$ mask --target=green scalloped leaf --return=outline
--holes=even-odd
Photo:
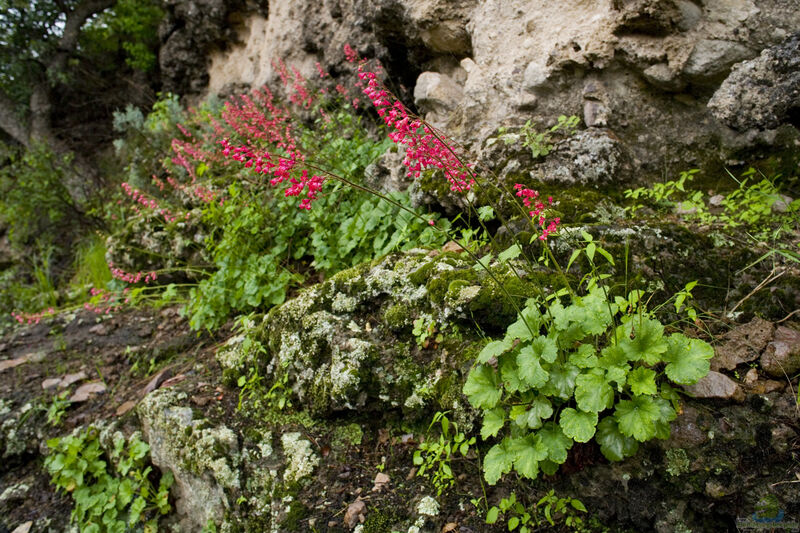
[[[621,461],[625,458],[634,455],[638,449],[638,442],[632,438],[624,435],[619,431],[618,424],[611,415],[601,420],[597,426],[595,439],[600,445],[601,453],[610,461]]]
[[[537,389],[546,384],[549,376],[548,372],[544,370],[539,362],[539,358],[536,354],[531,346],[527,345],[521,349],[517,357],[517,365],[519,369],[519,377],[532,388]]]
[[[503,474],[510,472],[515,458],[513,452],[509,451],[507,438],[500,443],[494,445],[489,451],[484,458],[484,478],[490,485],[494,485],[501,478]]]
[[[531,404],[529,408],[515,417],[515,423],[522,428],[539,429],[542,425],[544,420],[550,418],[553,414],[553,409],[551,404],[547,397],[543,396],[538,396]]]
[[[519,375],[519,370],[517,366],[516,361],[512,354],[502,356],[500,366],[500,372],[503,385],[508,393],[514,393],[523,390],[528,390],[528,385],[522,382]]]
[[[600,412],[610,406],[614,396],[614,392],[603,375],[590,373],[588,374],[582,374],[576,378],[575,398],[578,406],[583,412]]]
[[[563,464],[567,458],[567,452],[573,444],[573,440],[565,435],[561,427],[553,422],[548,422],[544,427],[537,432],[537,436],[539,436],[548,449],[548,459],[557,464]]]
[[[493,357],[497,357],[512,347],[511,343],[505,340],[490,341],[481,351],[476,359],[480,363],[486,363]]]
[[[502,390],[496,373],[492,367],[487,365],[478,365],[472,369],[463,388],[463,392],[468,398],[471,404],[476,408],[489,409],[494,408],[500,400],[502,394]]]
[[[558,364],[553,364],[549,369],[549,379],[547,383],[540,391],[547,396],[556,396],[562,399],[567,400],[572,397],[575,386],[576,378],[580,373],[580,369],[571,364],[567,363],[562,365]]]
[[[634,395],[653,395],[658,392],[655,380],[656,376],[656,372],[650,369],[642,367],[638,367],[627,374],[627,382],[630,387]]]
[[[539,468],[538,463],[548,457],[548,449],[541,439],[538,435],[530,434],[523,438],[510,439],[508,449],[514,454],[514,467],[517,472],[523,476],[534,480],[538,476]]]
[[[571,364],[584,369],[593,368],[597,366],[599,361],[594,348],[591,344],[581,344],[575,352],[569,355],[568,360]]]
[[[619,327],[623,330],[617,334],[618,344],[629,361],[636,361],[640,360],[651,366],[661,362],[662,356],[667,350],[667,342],[663,335],[664,328],[662,324],[656,320],[647,318],[632,317],[627,323]]]
[[[534,353],[537,357],[550,363],[554,362],[558,355],[558,351],[556,343],[554,340],[544,336],[540,336],[532,341],[531,341],[530,345]]]
[[[635,438],[637,441],[642,442],[649,440],[655,437],[657,432],[655,423],[661,420],[662,416],[660,407],[654,398],[650,396],[636,396],[631,400],[622,400],[618,402],[613,416],[617,422],[620,432],[624,435]]]
[[[487,440],[491,437],[495,437],[505,424],[506,417],[506,413],[504,409],[499,407],[491,410],[484,411],[483,423],[481,429],[481,437],[483,440]]]
[[[668,378],[676,383],[684,385],[694,384],[708,374],[710,367],[710,360],[714,355],[714,347],[699,339],[691,339],[679,333],[674,333],[667,340],[668,348],[663,358],[668,363],[665,368],[665,372]]]
[[[579,411],[573,408],[565,408],[560,415],[559,423],[565,435],[578,442],[584,443],[589,441],[594,436],[599,415],[595,412],[590,413]]]

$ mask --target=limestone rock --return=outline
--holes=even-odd
[[[715,347],[715,355],[711,362],[711,370],[717,370],[723,369],[732,370],[740,364],[750,362],[758,359],[772,337],[775,327],[771,322],[755,317],[751,322],[738,326],[724,335],[720,344]]]
[[[738,401],[744,401],[744,393],[737,383],[723,374],[710,370],[709,374],[693,385],[684,387],[685,390],[696,398],[715,399],[732,399]]]
[[[658,63],[646,68],[642,73],[646,80],[656,87],[666,91],[676,92],[681,90],[685,87],[685,83],[671,67],[665,63]]]
[[[533,172],[545,181],[551,181],[566,185],[577,184],[591,186],[610,184],[629,168],[629,160],[618,140],[604,130],[592,128],[587,130],[578,131],[575,135],[569,137],[556,147],[555,151]]]
[[[797,122],[796,110],[800,108],[800,31],[781,44],[766,49],[756,58],[736,65],[730,74],[716,91],[708,104],[713,115],[734,129],[742,131],[754,128],[761,129],[775,128],[785,122]]]
[[[768,374],[774,377],[781,378],[792,377],[800,368],[800,332],[794,329],[780,325],[775,332],[774,340],[768,344],[760,360],[761,367]]]
[[[753,2],[700,2],[688,0],[617,0],[606,2],[550,2],[542,0],[354,0],[350,1],[280,0],[270,3],[268,13],[256,13],[234,3],[228,10],[243,21],[237,35],[209,54],[209,93],[229,92],[231,87],[251,87],[278,81],[270,61],[279,56],[311,79],[316,77],[315,62],[332,71],[331,84],[354,82],[354,67],[343,60],[342,46],[349,42],[360,54],[380,60],[398,95],[408,103],[415,95],[438,108],[430,117],[452,137],[469,148],[483,147],[501,126],[525,123],[547,124],[560,115],[583,115],[587,125],[607,129],[629,161],[612,173],[616,182],[662,178],[663,168],[690,168],[699,161],[737,159],[759,143],[773,143],[777,148],[792,149],[792,136],[773,139],[723,132],[706,104],[708,96],[727,75],[731,66],[779,43],[800,25],[800,12],[792,0],[776,0],[756,6]],[[465,77],[451,76],[463,94],[448,83],[446,97],[435,96],[428,72],[452,76],[442,65],[460,63]],[[587,75],[606,84],[608,97],[587,103],[580,92]],[[508,166],[509,160],[479,153],[480,161],[498,173]],[[531,162],[523,160],[514,172],[526,171]]]
[[[682,72],[692,79],[706,81],[725,73],[734,64],[752,56],[752,52],[744,45],[734,41],[714,39],[703,39],[696,44]]]
[[[462,87],[455,82],[450,76],[445,75],[435,72],[423,72],[418,78],[414,90],[414,96],[415,104],[424,112],[432,112],[438,114],[446,113],[456,107],[463,97],[463,92]]]
[[[239,488],[238,464],[240,460],[237,436],[225,426],[205,427],[207,423],[202,417],[198,418],[191,408],[183,406],[186,395],[167,389],[160,389],[146,396],[137,407],[136,411],[141,421],[145,440],[149,443],[152,463],[163,470],[170,470],[176,480],[172,490],[176,500],[176,510],[181,519],[181,525],[191,531],[198,531],[204,527],[209,519],[218,520],[229,505],[223,490]]]

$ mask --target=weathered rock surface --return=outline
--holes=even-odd
[[[735,328],[723,336],[722,341],[715,349],[715,356],[711,361],[711,370],[733,370],[740,364],[757,360],[772,338],[775,328],[772,323],[757,317],[750,322]]]
[[[343,61],[342,45],[349,42],[363,55],[380,59],[402,98],[410,104],[414,96],[429,119],[478,152],[499,127],[519,125],[530,119],[543,130],[562,114],[583,116],[586,127],[604,127],[630,163],[613,169],[614,183],[670,174],[702,163],[728,160],[745,150],[789,147],[798,134],[793,129],[783,136],[736,133],[756,127],[773,129],[796,120],[792,111],[796,106],[796,56],[793,38],[781,44],[800,24],[800,12],[793,0],[697,3],[686,0],[620,0],[589,3],[506,0],[444,2],[440,0],[328,0],[323,3],[285,0],[270,3],[269,14],[243,15],[239,41],[211,54],[208,91],[213,93],[278,81],[270,60],[278,57],[298,66],[308,78],[316,77],[315,62],[331,70],[335,82],[350,79],[353,67]],[[608,149],[599,155],[612,160],[601,165],[613,167],[619,151]],[[586,83],[604,87],[602,96],[585,93]],[[583,174],[565,157],[566,177]],[[498,165],[488,154],[481,154],[485,163]],[[707,98],[717,89],[710,109]],[[714,115],[734,129],[722,127]]]
[[[796,126],[800,125],[800,33],[795,33],[785,41],[762,51],[758,57],[736,65],[708,102],[708,106],[714,116],[736,130],[743,131],[751,129],[768,129],[775,128],[786,122],[791,122]]]
[[[715,371],[710,371],[709,374],[693,385],[683,387],[687,392],[696,398],[715,399],[732,399],[738,401],[744,401],[744,393],[739,385],[730,378],[725,375]]]
[[[761,367],[771,376],[781,378],[786,378],[795,375],[800,368],[800,332],[791,328],[780,326],[776,330],[774,339],[768,344],[760,360]]]

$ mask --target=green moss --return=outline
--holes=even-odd
[[[309,509],[299,501],[293,500],[290,504],[286,517],[281,523],[281,531],[305,531],[305,528],[301,529],[301,521],[307,517],[310,513]]]
[[[668,449],[665,455],[666,470],[671,476],[676,477],[688,472],[689,472],[690,462],[687,454],[685,450],[681,448]]]
[[[356,422],[345,426],[337,426],[334,430],[331,439],[331,445],[333,449],[339,451],[354,446],[360,445],[363,439],[363,432],[361,427]]]
[[[384,315],[384,322],[392,331],[399,331],[411,325],[412,323],[412,310],[407,305],[401,304],[395,304],[387,309]]]
[[[426,285],[429,293],[430,300],[436,304],[442,304],[453,282],[463,282],[478,281],[478,273],[472,269],[453,269],[436,272]],[[453,287],[457,289],[463,285],[456,283]]]
[[[393,509],[379,508],[368,513],[366,520],[363,525],[363,533],[385,533],[393,530],[393,528],[399,520],[398,516]]]

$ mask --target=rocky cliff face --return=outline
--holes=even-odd
[[[673,174],[692,166],[707,167],[757,159],[794,145],[798,138],[796,127],[800,99],[795,32],[800,25],[800,13],[794,0],[621,0],[548,2],[541,0],[324,0],[278,0],[259,10],[233,5],[218,9],[173,9],[172,26],[177,28],[167,40],[160,61],[169,87],[194,92],[222,93],[277,80],[270,61],[279,57],[313,77],[317,60],[336,77],[350,75],[341,48],[348,42],[363,55],[380,59],[402,95],[432,121],[463,142],[499,171],[507,162],[486,148],[486,142],[500,126],[517,126],[530,119],[541,128],[552,125],[559,114],[578,115],[592,133],[571,141],[567,160],[577,153],[596,159],[601,171],[576,166],[554,174],[551,168],[531,163],[523,169],[538,178],[598,185]],[[197,24],[208,26],[203,43],[181,46],[179,37]],[[233,20],[239,22],[235,40],[216,26]],[[764,100],[768,109],[745,103]]]

